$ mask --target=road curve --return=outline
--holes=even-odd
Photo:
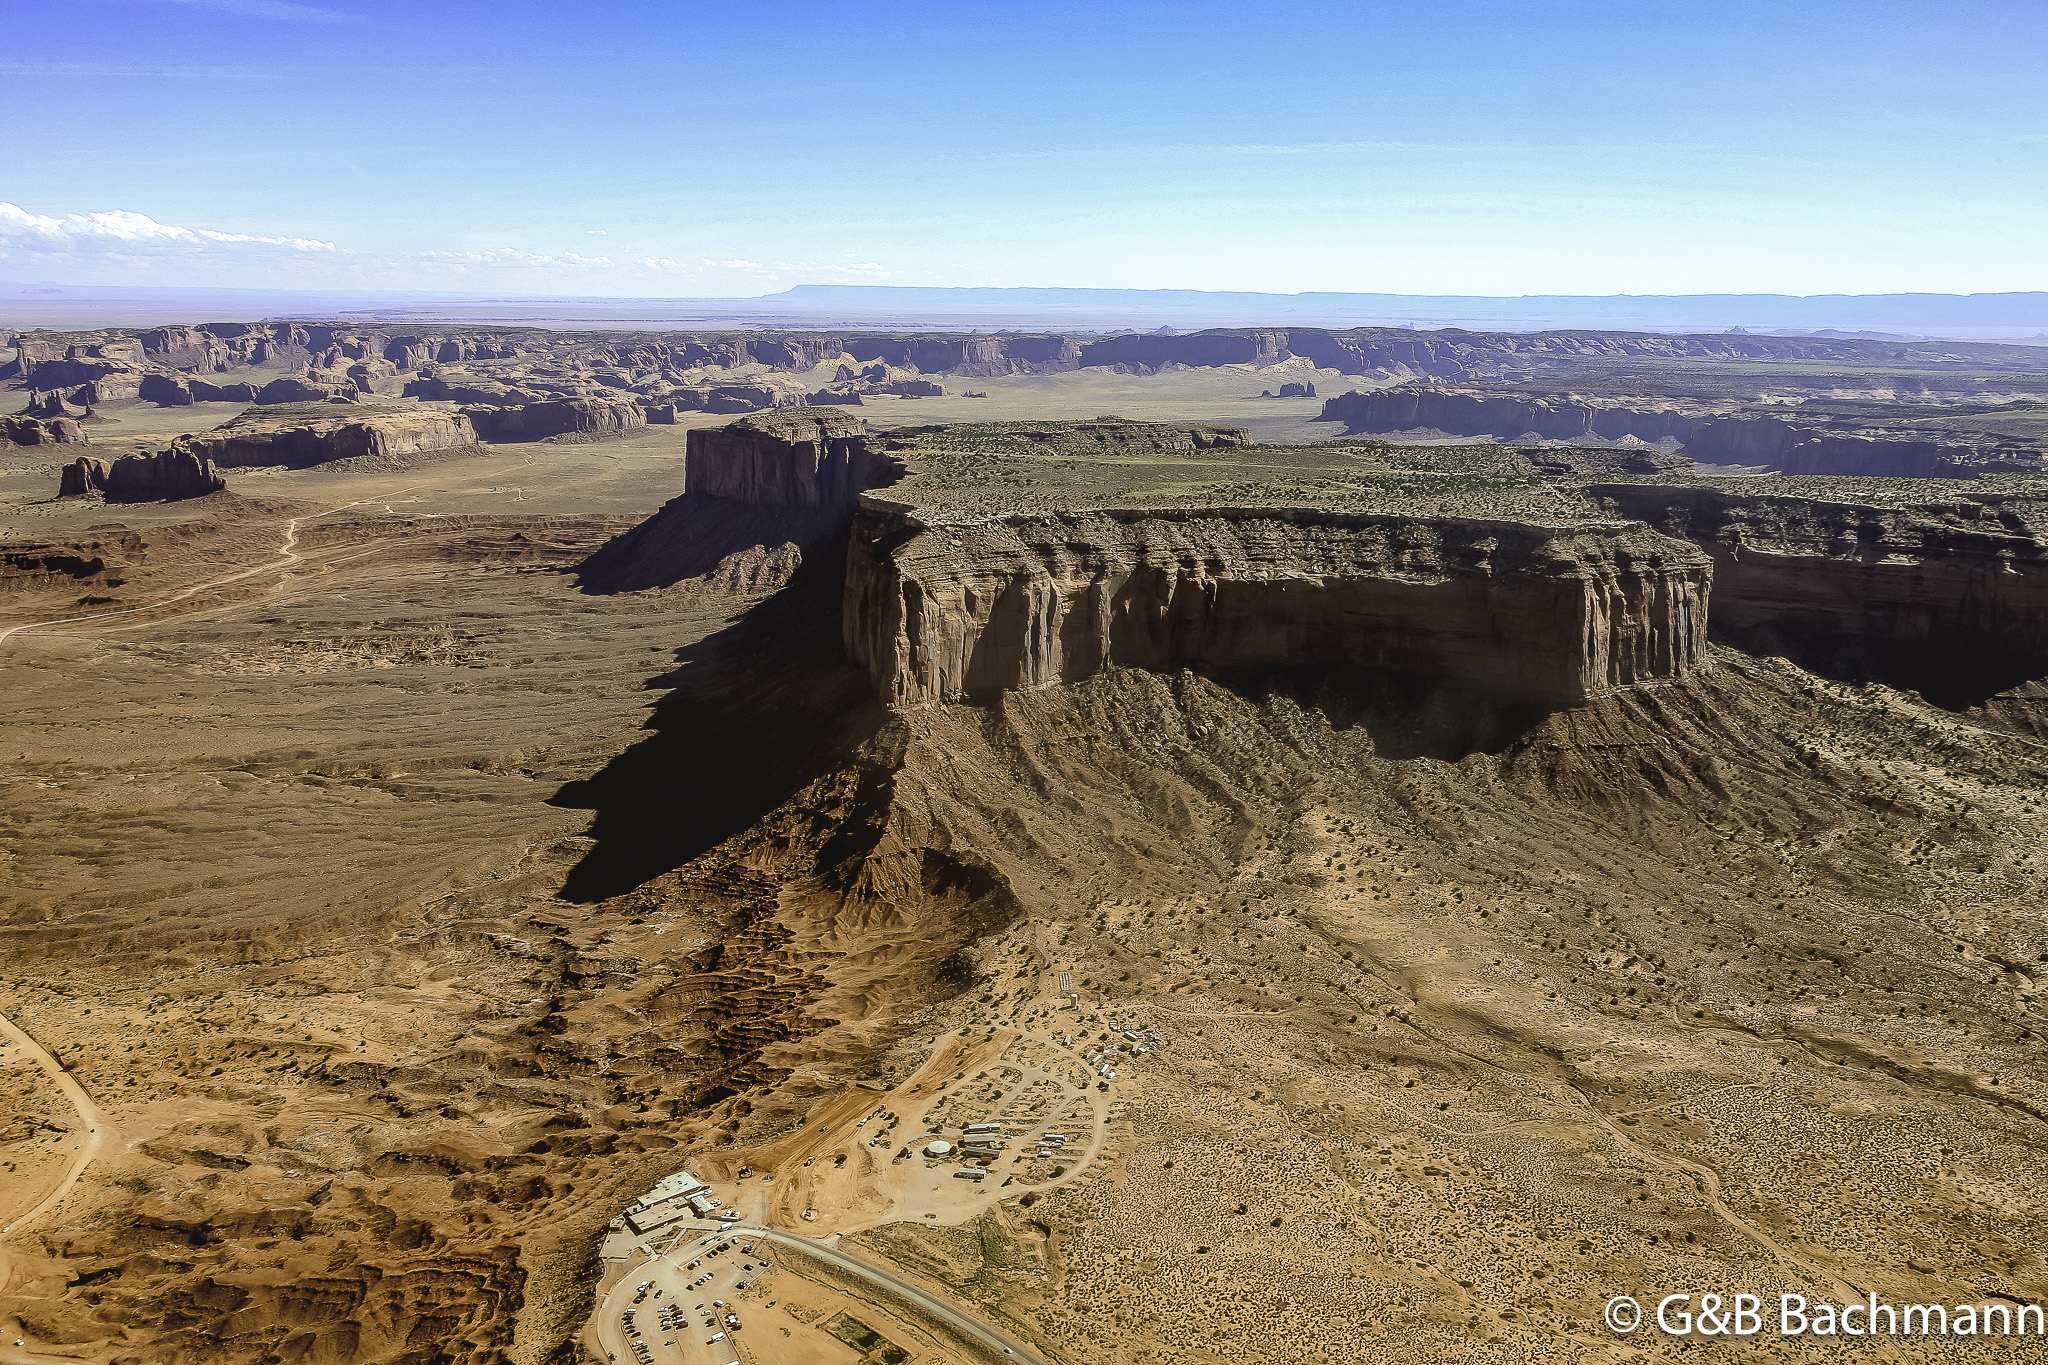
[[[5,1016],[0,1016],[0,1039],[45,1070],[78,1114],[81,1139],[61,1179],[37,1204],[16,1215],[0,1214],[0,1226],[7,1230],[3,1237],[19,1233],[30,1223],[55,1207],[69,1194],[87,1167],[114,1135],[113,1125],[56,1059]],[[47,1355],[15,1347],[11,1334],[0,1341],[0,1365],[79,1365],[80,1357]],[[0,1286],[7,1281],[7,1252],[0,1245]]]
[[[114,1131],[111,1123],[58,1061],[4,1015],[0,1017],[0,1038],[18,1049],[48,1074],[78,1114],[81,1140],[61,1179],[41,1201],[21,1213],[11,1216],[0,1214],[0,1225],[15,1233],[57,1205],[69,1192]]]
[[[829,1245],[760,1227],[740,1224],[731,1229],[759,1240],[767,1240],[816,1256],[866,1280],[884,1291],[915,1303],[969,1337],[1028,1365],[1044,1365],[1042,1359],[1009,1337],[964,1314],[942,1300],[894,1276]]]
[[[279,557],[259,565],[189,586],[163,599],[140,606],[68,618],[31,622],[0,630],[0,644],[15,635],[52,626],[94,621],[154,611],[187,599],[207,590],[243,580],[271,570],[286,569],[305,561],[295,550],[301,523],[362,505],[386,500],[381,498],[364,498],[303,517],[295,517],[286,522],[283,535],[277,551]],[[409,486],[387,496],[393,498],[410,490]]]

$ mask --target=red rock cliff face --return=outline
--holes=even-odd
[[[850,516],[862,491],[894,477],[901,467],[871,446],[860,418],[803,409],[744,419],[722,428],[692,430],[687,434],[685,496],[713,497],[756,506],[779,506],[793,509],[844,508]]]
[[[401,456],[474,445],[478,435],[466,415],[424,408],[356,414],[348,408],[319,403],[250,410],[214,431],[179,436],[170,450],[188,453],[217,467],[280,466],[300,468],[347,458]]]
[[[2037,528],[2048,523],[2048,505],[2037,499],[1984,496],[1896,510],[1809,498],[1738,494],[1717,489],[1615,484],[1587,490],[1611,510],[1697,544],[1714,560],[1712,625],[1749,647],[1813,658],[1832,667],[1846,662],[1946,701],[1965,702],[2048,672],[2048,541]]]
[[[1710,567],[1696,549],[1630,525],[1554,528],[1502,522],[1407,518],[1291,509],[1110,510],[937,527],[873,502],[857,517],[850,546],[843,627],[848,654],[867,667],[892,705],[987,699],[1002,690],[1069,682],[1115,667],[1357,665],[1461,679],[1564,706],[1703,668]]]

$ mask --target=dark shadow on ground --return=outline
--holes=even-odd
[[[845,537],[807,549],[804,565],[784,589],[754,606],[724,630],[676,652],[676,669],[650,680],[647,686],[670,689],[647,724],[651,733],[588,779],[563,785],[549,804],[593,811],[596,847],[572,870],[560,895],[569,901],[590,902],[618,895],[687,862],[758,821],[811,781],[845,761],[888,717],[866,673],[845,660],[839,632]]]
[[[1556,710],[1555,705],[1467,682],[1392,670],[1333,668],[1315,669],[1222,671],[1209,674],[1217,683],[1260,705],[1282,695],[1303,708],[1320,712],[1336,730],[1364,729],[1379,756],[1392,760],[1428,758],[1451,763],[1476,752],[1501,754]]]
[[[1850,635],[1775,628],[1767,625],[1737,630],[1717,626],[1711,630],[1712,639],[1751,654],[1783,658],[1808,672],[1839,681],[1854,683],[1878,682],[1903,691],[1916,692],[1935,707],[1960,712],[1980,707],[2002,694],[2014,693],[2048,674],[2048,661],[2034,654],[2008,653],[1939,644],[1891,643]]]
[[[687,493],[667,502],[655,515],[603,545],[578,567],[579,585],[586,592],[609,593],[662,588],[716,571],[727,555],[788,543],[798,544],[807,559],[817,558],[836,537],[841,551],[834,563],[843,563],[844,534],[851,517],[845,508],[793,508],[780,505],[762,506]]]

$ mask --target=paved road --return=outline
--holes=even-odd
[[[1045,1365],[1041,1359],[1009,1337],[962,1313],[944,1301],[832,1246],[759,1227],[745,1226],[744,1231],[758,1241],[772,1241],[815,1256],[862,1278],[883,1291],[911,1301],[949,1324],[969,1338],[1028,1365]]]
[[[729,1229],[722,1227],[674,1241],[667,1253],[644,1264],[620,1282],[600,1301],[594,1323],[597,1343],[609,1361],[630,1365],[636,1360],[629,1345],[634,1336],[623,1329],[619,1317],[626,1308],[635,1308],[640,1338],[649,1344],[656,1365],[674,1365],[679,1358],[686,1365],[738,1365],[736,1349],[729,1335],[722,1342],[710,1343],[708,1335],[726,1330],[720,1325],[704,1326],[697,1305],[719,1298],[738,1300],[737,1282],[753,1276],[741,1269],[746,1259],[729,1236]],[[685,1326],[672,1332],[658,1329],[658,1311],[665,1305],[686,1308]],[[643,1278],[650,1283],[650,1296],[636,1304],[634,1291]],[[688,1283],[701,1272],[712,1278],[699,1287]],[[730,1248],[719,1256],[710,1255],[711,1248],[723,1243]],[[693,1258],[707,1262],[695,1270],[687,1265]]]
[[[636,1283],[647,1278],[666,1292],[662,1298],[651,1297],[638,1306],[645,1323],[641,1331],[652,1342],[663,1342],[673,1335],[651,1331],[655,1309],[664,1301],[687,1306],[719,1296],[738,1297],[731,1289],[737,1278],[755,1278],[739,1271],[745,1258],[735,1250],[715,1259],[704,1255],[708,1248],[720,1242],[773,1243],[816,1257],[863,1280],[882,1293],[914,1304],[955,1329],[968,1340],[1024,1365],[1044,1365],[1042,1359],[1006,1336],[929,1293],[828,1244],[744,1223],[738,1223],[678,1242],[671,1251],[630,1275],[599,1301],[594,1325],[599,1346],[620,1365],[634,1362],[618,1317],[631,1304]],[[676,1347],[655,1350],[656,1365],[666,1365],[679,1350],[683,1361],[694,1364],[708,1360],[717,1365],[729,1358],[730,1340],[711,1348],[697,1328],[700,1316],[692,1311],[689,1328],[677,1335]],[[688,1269],[688,1260],[701,1257],[707,1261],[701,1272],[714,1275],[706,1285],[697,1288],[687,1282],[700,1271]]]

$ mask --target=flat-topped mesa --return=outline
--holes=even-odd
[[[1425,429],[1459,435],[1513,440],[1528,436],[1567,441],[1636,439],[1648,443],[1676,441],[1691,461],[1762,466],[1782,473],[1861,477],[1972,478],[1988,473],[2040,470],[2041,455],[2033,441],[1990,434],[1933,436],[1868,420],[1818,416],[1793,419],[1767,413],[1720,413],[1693,402],[1675,406],[1465,391],[1434,384],[1404,384],[1375,390],[1350,392],[1327,400],[1318,420],[1343,423],[1347,434],[1383,434]]]
[[[169,501],[204,496],[224,490],[225,482],[210,461],[187,450],[173,449],[159,453],[127,456],[110,461],[82,456],[62,470],[59,496],[67,497],[99,493],[112,502]]]
[[[1843,668],[1919,689],[1942,704],[1963,704],[2048,673],[2048,498],[1986,494],[1884,507],[1818,497],[1754,494],[1713,487],[1595,483],[1586,492],[1609,510],[1700,546],[1714,561],[1711,624],[1748,649],[1787,653],[1831,672]]]
[[[757,506],[798,510],[841,508],[850,516],[862,492],[899,476],[902,465],[879,450],[859,417],[814,409],[788,409],[747,418],[719,428],[690,430],[686,438],[685,497],[710,497]]]
[[[408,456],[474,446],[479,436],[465,414],[426,408],[366,411],[355,407],[312,403],[249,410],[215,430],[180,436],[170,449],[187,452],[222,468],[277,466],[303,468],[343,459]]]
[[[1630,524],[1548,525],[1286,508],[1101,509],[937,526],[871,498],[857,516],[850,547],[843,624],[846,649],[893,705],[987,700],[1001,691],[1076,681],[1112,668],[1359,666],[1463,680],[1553,705],[1568,705],[1703,669],[1710,563],[1696,548]]]

